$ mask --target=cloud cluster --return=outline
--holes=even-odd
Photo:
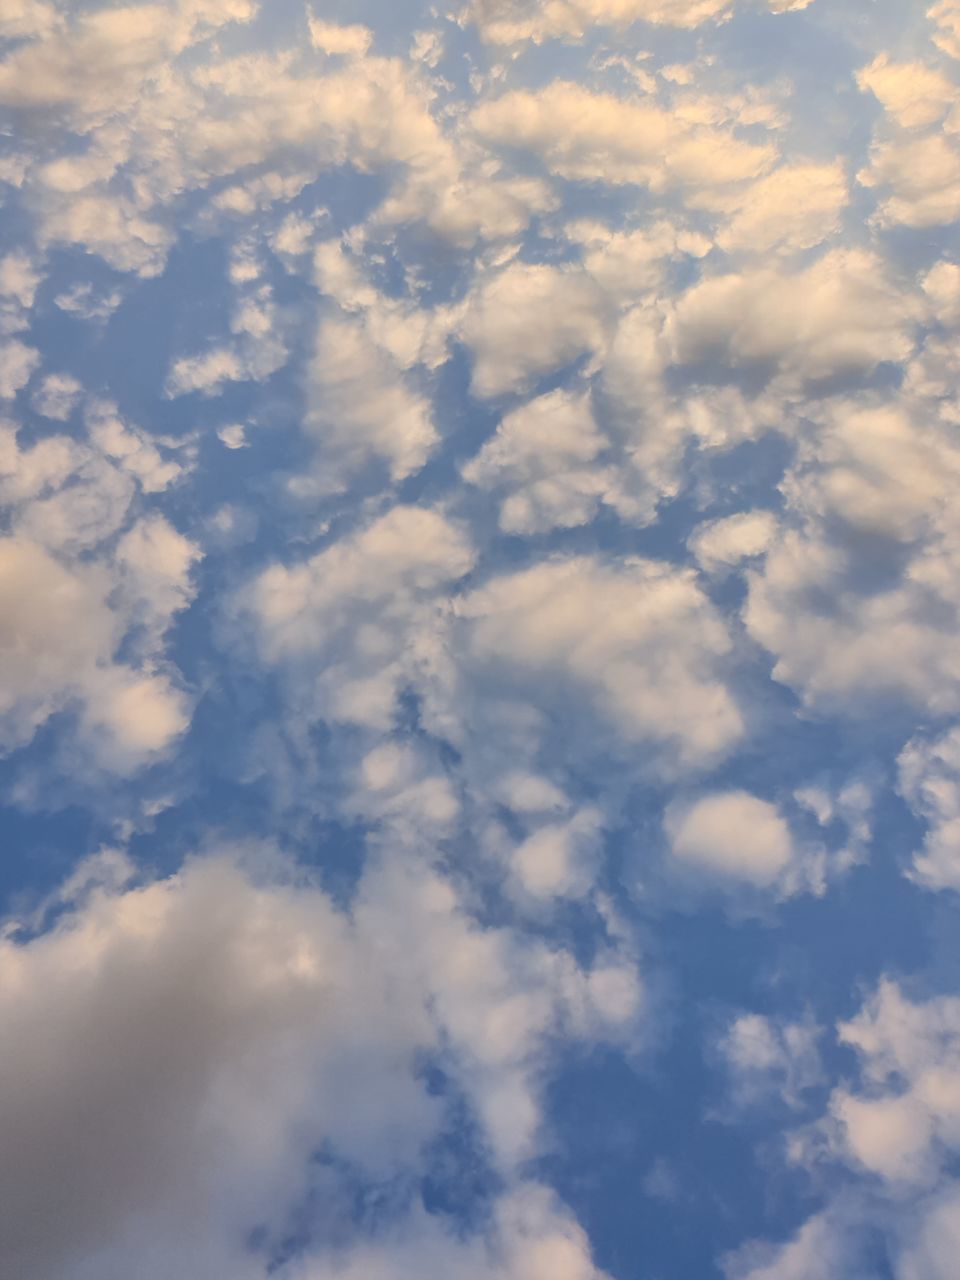
[[[373,1181],[422,1169],[426,1145],[452,1120],[420,1071],[423,1054],[439,1055],[475,1105],[493,1156],[509,1169],[538,1124],[533,1067],[558,1017],[591,1034],[616,1012],[590,994],[598,982],[567,957],[495,930],[481,930],[462,912],[452,887],[423,869],[388,864],[370,874],[349,917],[277,863],[268,879],[252,877],[242,859],[270,867],[253,849],[195,859],[174,877],[136,883],[131,863],[107,852],[82,867],[52,905],[57,914],[44,932],[7,932],[1,1001],[10,1035],[4,1039],[2,1112],[12,1139],[3,1169],[2,1258],[10,1272],[75,1280],[134,1268],[158,1278],[175,1258],[190,1274],[207,1269],[260,1278],[303,1196],[321,1197],[320,1222],[337,1213],[346,1189],[314,1157],[321,1148]],[[316,1238],[316,1260],[297,1261],[284,1276],[381,1275],[391,1279],[442,1260],[478,1277],[595,1276],[583,1234],[543,1188],[520,1182],[497,1205],[489,1240],[458,1241],[448,1224],[401,1205],[392,1245]],[[259,1223],[264,1246],[248,1249],[249,1232]]]

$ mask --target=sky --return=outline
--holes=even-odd
[[[953,0],[354,0],[5,0],[0,33],[0,1275],[32,1280],[955,1280],[960,1238],[960,347],[960,2]]]

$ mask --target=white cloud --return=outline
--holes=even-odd
[[[593,25],[607,25],[622,28],[639,21],[682,28],[693,28],[712,20],[720,20],[729,15],[734,0],[547,0],[546,4],[531,0],[472,0],[467,13],[485,40],[495,44],[507,45],[527,40],[539,42],[551,38],[580,39]]]
[[[10,334],[23,330],[28,326],[28,313],[34,302],[37,288],[42,278],[36,263],[30,255],[21,249],[5,254],[0,260],[0,332]]]
[[[878,210],[880,225],[903,225],[918,229],[949,225],[960,216],[960,178],[958,172],[960,149],[953,138],[935,132],[919,138],[908,134],[875,144],[871,150],[869,166],[858,172],[857,179],[865,187],[879,190],[883,195]]]
[[[236,338],[201,355],[180,357],[173,362],[167,380],[167,394],[173,398],[196,390],[207,396],[219,395],[227,381],[263,381],[285,365],[289,353],[280,332],[270,285],[259,285],[254,289],[240,292],[229,326]],[[230,273],[234,283],[256,282],[259,273],[248,259],[235,260]]]
[[[880,54],[857,74],[857,82],[862,90],[872,92],[882,104],[885,110],[899,126],[909,129],[927,127],[940,121],[957,100],[957,87],[946,77],[925,63],[918,61],[903,63],[892,62],[887,54]]]
[[[773,147],[740,141],[730,130],[690,121],[682,114],[640,98],[634,100],[593,92],[572,82],[554,81],[537,92],[517,89],[477,107],[469,118],[473,129],[484,142],[509,149],[530,151],[539,156],[550,171],[567,179],[648,186],[657,195],[674,189],[687,192],[691,202],[709,207],[723,203],[739,184],[755,179],[769,169],[776,153]]]
[[[960,4],[955,0],[939,0],[926,11],[936,28],[933,38],[934,42],[942,51],[955,58],[960,58]]]
[[[668,810],[665,820],[672,857],[692,870],[714,876],[723,881],[741,881],[762,888],[770,888],[783,878],[794,854],[793,841],[787,824],[774,806],[743,791],[732,791],[707,795],[688,805],[675,805]]]
[[[15,339],[0,343],[0,399],[12,399],[28,382],[41,360],[39,351]]]
[[[327,315],[318,326],[315,353],[308,367],[308,412],[304,428],[317,443],[319,482],[333,489],[344,482],[345,477],[377,459],[384,463],[392,480],[400,480],[422,468],[438,438],[432,419],[429,401],[409,383],[388,353],[371,339],[362,321]]]
[[[83,391],[81,383],[69,374],[51,374],[46,376],[37,388],[32,397],[32,405],[37,412],[48,418],[59,421],[66,421],[71,415]]]
[[[724,1270],[728,1280],[822,1280],[825,1275],[848,1276],[853,1280],[868,1280],[857,1271],[856,1244],[841,1217],[825,1212],[811,1217],[786,1244],[775,1246],[752,1242],[725,1259]]]
[[[14,1140],[4,1149],[12,1191],[0,1207],[0,1257],[6,1270],[47,1280],[84,1280],[131,1271],[159,1280],[174,1259],[185,1275],[214,1274],[264,1280],[267,1258],[249,1243],[254,1226],[279,1243],[305,1193],[317,1193],[333,1219],[344,1208],[337,1176],[312,1160],[321,1145],[371,1179],[419,1175],[424,1144],[457,1118],[429,1096],[420,1071],[424,1054],[437,1054],[464,1089],[507,1185],[494,1202],[489,1234],[455,1237],[415,1205],[368,1242],[361,1226],[323,1238],[280,1270],[285,1277],[418,1275],[435,1264],[481,1280],[598,1280],[583,1231],[547,1190],[511,1176],[514,1161],[528,1151],[539,1121],[538,1090],[552,1036],[605,1036],[636,1017],[636,983],[630,1001],[616,995],[633,977],[606,962],[584,973],[568,954],[500,929],[481,929],[464,913],[451,884],[407,859],[389,859],[366,872],[349,915],[268,849],[251,848],[189,860],[176,876],[133,884],[134,867],[110,852],[81,867],[55,899],[56,915],[44,928],[4,932],[0,1008],[9,1033],[1,1047],[0,1117]],[[59,1212],[48,1221],[52,1196]]]
[[[497,1200],[486,1240],[458,1237],[421,1213],[416,1215],[384,1243],[361,1246],[330,1263],[308,1260],[280,1273],[283,1280],[413,1280],[417,1277],[456,1276],[458,1280],[610,1280],[593,1265],[586,1233],[546,1188],[535,1183],[522,1183]]]
[[[732,1018],[717,1041],[716,1048],[730,1075],[732,1099],[738,1107],[749,1107],[766,1102],[771,1095],[777,1095],[790,1107],[800,1107],[804,1091],[823,1083],[823,1070],[818,1047],[822,1031],[811,1019],[793,1022],[752,1013],[741,1013]]]
[[[960,707],[960,670],[951,636],[960,602],[956,589],[956,567],[960,546],[952,498],[960,471],[960,454],[949,430],[928,419],[921,407],[867,406],[841,401],[832,409],[784,483],[793,519],[784,520],[762,568],[748,572],[749,593],[743,616],[750,634],[775,655],[774,677],[794,687],[808,704],[824,707],[831,701],[865,709],[878,697],[906,700],[939,715]],[[887,546],[886,560],[876,557]]]
[[[601,852],[603,820],[599,811],[588,808],[579,811],[566,821],[549,823],[539,826],[511,851],[509,864],[510,872],[517,890],[536,900],[582,896],[593,883]]]
[[[762,555],[768,548],[776,535],[777,521],[773,512],[759,510],[740,513],[706,523],[695,530],[688,542],[698,562],[707,573],[727,572],[744,560]]]
[[[789,274],[763,268],[705,279],[678,298],[666,323],[665,334],[673,363],[715,362],[721,371],[755,367],[808,381],[868,372],[884,361],[903,361],[914,347],[913,326],[920,317],[918,302],[890,279],[880,258],[859,250],[838,250],[829,252],[805,269]],[[792,298],[789,309],[781,305],[786,293]]]
[[[478,397],[487,398],[527,389],[538,379],[583,355],[600,349],[606,339],[608,308],[602,293],[591,279],[581,271],[532,264],[514,263],[480,285],[469,299],[460,334],[474,355],[471,389]]]
[[[837,1153],[858,1167],[866,1169],[893,1185],[932,1183],[948,1154],[960,1148],[960,1079],[957,1050],[960,1045],[960,998],[940,996],[922,1003],[911,1002],[894,982],[884,979],[855,1018],[838,1026],[839,1039],[857,1052],[864,1089],[858,1094],[844,1085],[834,1090],[830,1103],[829,1131]]]
[[[923,1205],[919,1221],[911,1232],[912,1238],[901,1253],[898,1262],[897,1280],[950,1280],[955,1272],[958,1253],[960,1249],[960,1188],[955,1181],[947,1183],[940,1194]],[[960,13],[958,13],[958,27],[960,27]]]
[[[230,347],[218,347],[197,356],[179,357],[172,364],[168,380],[168,393],[176,396],[198,391],[206,395],[216,396],[220,393],[227,382],[245,380],[245,370],[239,354]]]
[[[242,448],[247,446],[246,430],[243,424],[227,424],[218,429],[217,433],[218,437],[227,448],[233,450]]]
[[[0,540],[0,591],[6,623],[0,635],[3,675],[0,685],[0,748],[8,751],[27,743],[37,729],[57,711],[74,708],[80,712],[80,731],[102,766],[122,772],[131,771],[168,748],[188,723],[187,701],[168,676],[147,667],[137,670],[116,661],[114,655],[131,621],[107,602],[113,583],[104,565],[64,566],[36,544],[10,537]]]
[[[589,523],[614,480],[610,469],[595,464],[606,443],[593,418],[588,397],[560,390],[535,399],[505,415],[492,439],[461,470],[468,483],[503,493],[498,521],[504,532],[526,534]]]
[[[98,294],[91,284],[76,284],[54,297],[55,305],[67,313],[86,320],[105,321],[122,302],[122,294],[115,290],[105,294]]]
[[[522,571],[494,578],[463,598],[456,611],[466,624],[465,656],[480,687],[506,688],[512,701],[553,712],[557,698],[581,718],[587,708],[625,742],[648,742],[660,749],[659,765],[696,766],[723,756],[744,733],[740,712],[722,677],[722,662],[732,646],[725,627],[689,573],[652,561],[627,559],[613,566],[594,559],[549,560]]]
[[[252,610],[264,656],[271,662],[291,663],[310,673],[311,695],[301,704],[307,713],[386,729],[393,721],[397,691],[416,665],[416,632],[434,630],[436,603],[473,564],[474,554],[463,533],[437,513],[424,508],[396,507],[361,531],[291,568],[275,565],[260,575],[240,603]]]
[[[838,162],[832,164],[798,163],[780,166],[745,189],[742,204],[716,238],[718,243],[728,253],[767,253],[774,248],[789,252],[812,248],[837,233],[841,224],[841,216],[848,201],[847,184],[842,165]]]
[[[960,265],[953,262],[940,261],[923,277],[922,284],[924,292],[930,301],[935,320],[946,327],[960,324]]]
[[[162,515],[154,514],[142,518],[126,532],[117,545],[116,559],[123,572],[125,589],[133,594],[137,602],[137,616],[140,623],[161,632],[168,626],[173,614],[185,608],[193,596],[191,571],[201,556],[199,548],[175,529]]]
[[[329,55],[339,55],[362,56],[367,52],[372,42],[373,34],[370,29],[362,25],[339,25],[321,20],[311,14],[308,18],[308,27],[312,44],[316,48]]]
[[[913,876],[921,885],[934,890],[950,888],[960,891],[960,728],[955,728],[935,739],[918,737],[909,742],[898,758],[899,790],[918,817],[924,818],[929,826],[922,849],[913,856]]]
[[[105,400],[95,400],[87,406],[86,419],[91,439],[104,454],[115,462],[121,470],[134,478],[146,493],[157,493],[166,489],[184,473],[185,466],[172,458],[165,457],[159,446],[141,429],[123,421],[113,403]]]

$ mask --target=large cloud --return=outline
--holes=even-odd
[[[693,120],[646,100],[596,93],[572,82],[554,81],[538,91],[515,90],[475,108],[470,125],[484,141],[508,149],[531,152],[540,158],[549,171],[567,179],[647,186],[656,194],[679,189],[694,203],[723,205],[729,189],[761,175],[771,166],[776,151],[771,145],[742,142],[731,129]]]
[[[864,407],[840,403],[784,487],[799,523],[787,522],[768,552],[763,569],[748,572],[749,594],[743,615],[750,633],[775,655],[774,676],[795,687],[809,704],[823,706],[834,697],[866,709],[877,696],[911,701],[938,715],[960,706],[960,674],[951,637],[958,605],[955,569],[958,545],[951,497],[960,468],[960,455],[950,432],[924,420],[925,410],[916,408],[916,416],[890,406]]]
[[[466,660],[473,679],[552,717],[572,707],[590,714],[628,743],[646,742],[663,754],[663,763],[695,766],[720,758],[738,742],[745,730],[741,713],[724,679],[723,665],[732,643],[721,620],[690,574],[651,560],[626,560],[615,566],[582,558],[550,561],[495,578],[464,597],[456,609],[465,626]]]
[[[304,1194],[320,1195],[337,1212],[336,1178],[310,1162],[321,1146],[374,1179],[420,1166],[422,1147],[444,1124],[442,1105],[426,1090],[419,1055],[442,1052],[478,1108],[494,1152],[509,1162],[522,1132],[536,1125],[537,1106],[529,1071],[546,1034],[560,1023],[592,1034],[590,980],[565,956],[474,925],[460,912],[452,887],[422,870],[387,868],[368,876],[353,915],[342,915],[319,890],[292,877],[264,851],[246,851],[268,874],[260,881],[222,854],[189,863],[177,877],[134,885],[130,863],[109,853],[82,867],[56,901],[56,920],[41,933],[5,936],[0,997],[5,1027],[0,1108],[10,1140],[0,1161],[3,1266],[12,1274],[63,1280],[125,1273],[160,1277],[174,1261],[187,1272],[259,1277]],[[359,1246],[343,1260],[293,1265],[289,1275],[407,1275],[415,1259],[444,1258],[483,1277],[594,1276],[583,1235],[543,1190],[521,1187],[499,1205],[490,1255],[481,1242],[461,1246],[421,1212],[399,1228],[399,1253]],[[258,1225],[264,1244],[248,1251],[251,1230]]]

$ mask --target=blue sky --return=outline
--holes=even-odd
[[[131,5],[13,0],[0,17],[0,768],[0,1129],[0,1272],[30,1280],[803,1280],[951,1280],[960,1239],[960,660],[960,459],[956,335],[960,319],[960,6],[952,0],[466,0],[460,5],[169,0]]]

